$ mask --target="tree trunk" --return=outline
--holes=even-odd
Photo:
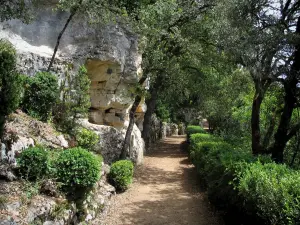
[[[135,100],[132,107],[130,111],[129,120],[129,124],[127,129],[123,146],[121,156],[120,158],[122,159],[126,159],[128,151],[129,146],[130,144],[131,136],[133,129],[135,121],[135,113],[141,101],[142,97],[139,95],[138,94],[135,98]]]
[[[156,103],[158,95],[156,88],[155,88],[150,91],[151,95],[151,97],[150,98],[146,100],[147,110],[144,117],[143,127],[142,136],[145,142],[146,151],[149,148],[150,144],[150,137],[151,123],[151,119],[154,112],[155,111]]]
[[[4,129],[6,118],[6,116],[4,115],[0,115],[0,143],[3,137]]]
[[[48,67],[47,72],[51,72],[50,71],[53,65],[60,42],[61,39],[64,33],[72,19],[78,10],[79,7],[75,8],[77,9],[71,10],[71,13],[65,24],[63,28],[59,34],[57,40],[54,50],[50,63]]]
[[[251,121],[252,139],[252,152],[255,156],[256,155],[262,152],[261,138],[260,125],[260,112],[261,106],[263,99],[263,95],[261,91],[257,90],[256,89],[255,95],[253,100],[252,109]]]
[[[274,145],[271,150],[272,152],[272,157],[276,163],[283,163],[283,156],[284,150],[288,141],[297,133],[295,131],[292,135],[290,128],[290,124],[294,108],[297,102],[297,88],[298,80],[297,78],[300,71],[300,44],[295,45],[294,60],[292,65],[291,70],[284,82],[285,97],[284,100],[284,107],[283,111],[281,115],[280,122],[277,131],[275,135],[275,141]],[[300,35],[300,16],[297,21],[296,34]]]
[[[129,124],[126,133],[123,145],[122,150],[120,157],[120,159],[126,159],[128,151],[129,146],[130,144],[131,136],[133,129],[135,121],[135,115],[137,108],[139,105],[142,99],[143,98],[139,95],[138,94],[135,98],[135,100],[131,108],[129,115]],[[138,81],[139,85],[143,85],[143,84],[147,78],[147,76],[143,75],[143,77]]]
[[[296,85],[298,83],[294,83],[293,87],[290,86],[292,85],[286,85],[285,91],[286,93],[284,100],[284,107],[283,111],[281,115],[280,122],[277,131],[275,135],[275,142],[273,147],[272,148],[272,157],[276,163],[283,163],[283,153],[287,143],[290,138],[288,138],[290,123],[292,117],[294,106],[296,102],[296,99],[293,92],[297,88]]]

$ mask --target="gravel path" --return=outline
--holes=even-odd
[[[115,196],[112,200],[112,205],[106,218],[101,224],[110,225],[204,225],[218,225],[222,224],[218,218],[211,210],[205,194],[201,191],[200,186],[195,169],[190,163],[186,154],[181,151],[180,147],[185,138],[181,136],[177,137],[170,137],[159,143],[153,151],[145,157],[144,164],[137,169],[134,182],[130,189],[126,192]],[[99,221],[94,223],[100,225]]]

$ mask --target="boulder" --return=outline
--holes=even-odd
[[[171,132],[170,130],[171,135],[169,136],[177,136],[178,134],[178,125],[174,123],[172,123],[169,125],[170,127]]]
[[[181,123],[178,125],[178,134],[181,135],[185,135],[186,131],[186,129],[185,124]]]
[[[168,129],[168,124],[166,122],[162,122],[161,131],[160,130],[161,136],[160,134],[161,138],[162,139],[163,139],[167,137],[168,135],[167,131]]]
[[[5,161],[4,160],[0,160],[0,179],[4,179],[9,181],[13,181],[17,179],[17,178],[14,173],[13,166],[9,164]]]
[[[79,121],[81,125],[85,128],[93,131],[99,135],[100,139],[99,143],[96,146],[95,151],[102,155],[106,164],[110,164],[118,160],[121,154],[123,144],[126,132],[126,128],[121,131],[113,127],[109,126],[93,124],[89,122],[85,118]],[[130,158],[133,162],[137,164],[141,164],[143,160],[144,150],[145,146],[144,141],[141,136],[141,132],[135,124],[132,134],[130,145]]]

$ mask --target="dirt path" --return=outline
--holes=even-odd
[[[184,141],[184,137],[172,137],[164,140],[158,146],[152,153],[145,157],[144,164],[137,170],[135,182],[127,192],[118,195],[113,198],[113,203],[106,219],[100,224],[111,225],[208,225],[217,225],[221,224],[216,217],[209,209],[209,205],[204,193],[200,189],[195,169],[189,162],[187,155],[180,150],[180,144]]]

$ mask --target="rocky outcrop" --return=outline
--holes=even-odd
[[[174,123],[172,123],[162,122],[154,113],[151,118],[150,136],[150,140],[149,147],[153,144],[160,140],[170,136],[174,136],[183,134],[185,133],[182,131],[182,125],[180,125],[180,126]],[[179,131],[183,133],[180,134]]]
[[[138,50],[138,36],[129,30],[131,29],[126,25],[118,23],[109,25],[93,24],[92,26],[84,15],[78,13],[70,23],[62,38],[52,72],[56,73],[61,79],[63,78],[67,67],[73,69],[72,73],[76,72],[79,66],[85,64],[91,81],[90,96],[91,94],[91,107],[89,117],[89,121],[94,124],[105,125],[98,131],[101,137],[101,151],[107,162],[117,159],[116,155],[120,149],[123,134],[129,120],[129,111],[134,100],[134,96],[132,91],[142,73],[141,68],[141,55]],[[18,55],[18,66],[21,73],[32,76],[38,71],[45,71],[49,63],[58,35],[69,15],[69,12],[53,11],[55,1],[40,1],[46,5],[35,10],[35,16],[32,22],[28,25],[24,24],[17,20],[0,23],[0,38],[8,39],[16,47]],[[136,149],[137,147],[143,148],[143,142],[138,131],[135,129],[132,139],[132,157],[136,162],[141,162],[140,158],[144,149]],[[136,119],[138,127],[142,130],[143,117],[146,110],[145,104],[141,104],[138,109]],[[18,148],[25,148],[31,145],[37,140],[19,138]]]
[[[16,164],[16,158],[23,150],[36,145],[42,145],[46,147],[51,149],[58,148],[68,148],[68,143],[62,134],[59,134],[53,127],[46,123],[44,123],[33,118],[20,111],[10,115],[5,125],[4,135],[2,139],[1,149],[0,160],[6,161],[10,164]]]
[[[37,192],[44,192],[38,188],[45,188],[41,187],[30,186],[30,184],[17,181],[13,182],[5,182],[0,180],[0,225],[13,224],[19,225],[24,224],[62,225],[69,224],[85,224],[100,215],[104,216],[107,212],[110,205],[110,197],[115,194],[115,188],[107,183],[104,172],[102,178],[98,181],[90,192],[85,200],[82,204],[82,223],[79,222],[79,219],[76,214],[76,207],[74,203],[71,203],[61,195],[55,196],[50,196],[39,194]]]
[[[100,125],[90,123],[86,120],[80,120],[80,124],[87,129],[92,130],[100,136],[100,140],[96,147],[95,146],[95,150],[102,155],[105,163],[110,164],[113,162],[118,160],[121,154],[123,144],[126,131],[126,127],[121,131],[115,128],[110,126]],[[130,145],[130,159],[137,164],[141,164],[143,160],[144,150],[145,145],[143,140],[141,137],[141,132],[135,124],[134,127],[131,138]]]
[[[170,124],[171,136],[177,136],[178,134],[178,125],[174,123],[172,123]]]
[[[57,74],[62,78],[67,67],[72,63],[75,72],[79,66],[85,64],[90,78],[92,82],[91,89],[91,100],[92,106],[90,116],[90,122],[98,124],[112,126],[122,130],[128,121],[128,112],[134,100],[131,91],[132,87],[137,83],[141,74],[141,55],[138,50],[138,40],[137,35],[130,31],[127,25],[114,24],[108,25],[95,24],[91,25],[86,17],[82,14],[77,14],[70,23],[61,40],[58,53],[52,71]],[[70,13],[52,10],[56,1],[49,2],[44,0],[39,2],[46,5],[35,10],[35,16],[32,22],[28,25],[24,24],[17,20],[0,23],[0,38],[8,39],[16,47],[19,58],[18,62],[19,70],[24,74],[33,75],[38,71],[45,71],[49,63],[58,35]],[[144,113],[142,107],[139,113]]]
[[[186,128],[185,124],[181,123],[178,125],[178,134],[181,135],[185,135],[186,133]]]
[[[161,139],[162,139],[162,131],[161,133],[162,124],[160,120],[159,120],[155,114],[154,113],[151,117],[151,121],[150,134],[150,143],[154,143]]]

